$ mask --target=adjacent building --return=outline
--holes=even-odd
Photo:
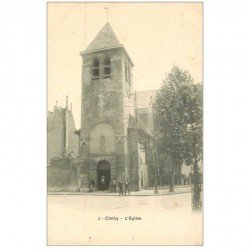
[[[61,157],[71,157],[73,158],[79,155],[79,136],[76,131],[74,119],[72,111],[72,104],[68,108],[68,97],[66,97],[66,105],[64,108],[56,106],[55,104],[54,109],[51,113],[49,110],[47,117],[47,163],[50,167],[52,161]]]

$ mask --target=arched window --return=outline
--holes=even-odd
[[[98,58],[94,58],[92,68],[92,77],[95,78],[99,78],[99,59]]]
[[[109,57],[105,57],[104,60],[104,77],[110,77],[111,73],[111,65],[110,58]]]
[[[99,123],[90,130],[89,147],[88,145],[89,151],[87,151],[91,154],[100,154],[101,152],[101,150],[99,149],[103,148],[105,149],[105,153],[115,153],[115,142],[116,140],[114,131],[111,125],[106,123]],[[103,146],[104,144],[104,148]]]
[[[103,152],[105,151],[105,137],[103,134],[100,138],[100,151]]]

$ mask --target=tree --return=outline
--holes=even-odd
[[[165,79],[161,88],[157,93],[153,106],[155,113],[156,124],[155,125],[156,132],[158,139],[158,146],[160,153],[171,158],[172,162],[173,162],[170,173],[170,192],[174,192],[174,175],[177,169],[184,163],[187,165],[193,164],[194,176],[198,170],[198,161],[202,160],[202,120],[203,116],[202,103],[202,88],[200,84],[195,84],[191,76],[188,71],[184,71],[174,65],[170,73],[167,74]]]

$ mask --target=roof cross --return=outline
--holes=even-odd
[[[107,6],[106,5],[104,9],[106,10],[107,19],[107,23],[109,20],[109,7]]]

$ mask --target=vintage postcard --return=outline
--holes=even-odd
[[[124,3],[120,2],[112,3],[58,3],[52,2],[47,4],[47,43],[48,83],[47,148],[47,245],[203,245],[203,7],[202,2],[188,3]]]

